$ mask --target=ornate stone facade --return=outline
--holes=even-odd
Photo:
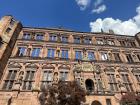
[[[139,95],[140,91],[140,37],[139,33],[134,36],[120,35],[116,35],[113,33],[98,33],[78,32],[62,29],[37,28],[31,27],[24,27],[22,28],[20,23],[15,20],[15,21],[11,23],[15,25],[11,28],[10,25],[9,20],[14,19],[10,16],[6,16],[1,19],[0,24],[0,37],[2,40],[0,44],[0,59],[5,59],[0,61],[1,72],[0,91],[0,105],[40,105],[39,98],[41,93],[41,89],[53,83],[56,83],[60,80],[69,81],[76,80],[78,84],[82,86],[87,92],[86,101],[85,105],[120,105],[121,97],[128,92],[134,92],[134,94]],[[6,43],[12,45],[10,49]],[[8,31],[9,34],[3,34]],[[12,40],[12,44],[8,41]],[[7,55],[5,58],[5,54]]]

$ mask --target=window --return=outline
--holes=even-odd
[[[121,46],[126,46],[126,45],[125,41],[119,41]]]
[[[115,78],[115,74],[114,74],[110,73],[112,74],[107,74],[107,75],[109,79],[110,90],[113,91],[118,91],[118,88],[117,83]]]
[[[105,61],[106,60],[108,60],[108,54],[103,52],[101,54],[101,59]]]
[[[12,29],[8,27],[6,30],[6,33],[9,33],[11,30]]]
[[[12,89],[15,79],[17,72],[18,71],[13,70],[9,70],[9,72],[6,78],[5,82],[3,86],[3,89],[10,90]]]
[[[111,99],[106,99],[106,105],[113,105],[111,103]]]
[[[132,63],[133,61],[131,54],[126,54],[126,56],[128,63]]]
[[[49,70],[47,70],[43,72],[42,82],[41,87],[45,87],[50,84],[51,84],[53,77],[52,79],[53,73]]]
[[[88,59],[91,60],[95,60],[94,52],[88,52]]]
[[[85,44],[91,44],[92,43],[91,38],[85,38],[84,41]]]
[[[137,57],[140,62],[140,54],[137,54]]]
[[[47,57],[54,58],[55,53],[55,49],[48,49],[48,52]]]
[[[18,56],[24,56],[25,54],[25,52],[26,48],[24,47],[19,47],[19,51],[18,49],[19,53],[18,51]]]
[[[2,46],[3,42],[2,38],[0,36],[0,48]]]
[[[138,82],[140,82],[140,74],[135,74],[135,76]]]
[[[114,41],[110,40],[108,40],[107,43],[109,45],[115,45]]]
[[[43,35],[41,34],[37,34],[36,36],[36,40],[43,40]]]
[[[101,79],[97,79],[97,86],[98,92],[99,92],[103,91],[103,87]]]
[[[74,39],[74,43],[80,43],[80,37],[75,37]]]
[[[64,36],[63,37],[62,35],[61,40],[63,43],[67,43],[68,41],[68,37]]]
[[[60,80],[67,81],[68,79],[68,71],[63,70],[65,71],[60,71]]]
[[[57,41],[57,36],[55,35],[50,35],[49,40],[52,41]]]
[[[125,87],[127,90],[128,91],[133,91],[132,84],[130,81],[130,80],[128,76],[128,74],[121,74]]]
[[[11,28],[15,23],[15,20],[13,19],[11,19],[10,24]]]
[[[97,44],[102,45],[104,44],[103,40],[97,40]]]
[[[34,80],[35,71],[27,71],[26,74],[23,85],[23,90],[31,90],[32,88],[32,87]]]
[[[31,37],[30,33],[24,33],[23,35],[23,39],[31,39]]]
[[[64,58],[68,59],[68,50],[62,50],[61,57]]]
[[[135,42],[130,42],[130,46],[132,47],[136,47],[136,46]]]
[[[34,57],[39,57],[40,52],[40,48],[33,48],[31,56]]]
[[[114,58],[116,62],[121,62],[121,60],[119,54],[120,53],[114,53]]]
[[[77,59],[81,60],[82,58],[82,51],[75,51],[75,59],[76,59],[79,60]]]

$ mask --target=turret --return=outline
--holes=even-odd
[[[1,79],[4,69],[10,56],[13,49],[15,43],[20,32],[22,28],[22,26],[20,22],[16,20],[11,16],[4,16],[0,21],[0,79]]]

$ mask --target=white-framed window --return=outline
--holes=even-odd
[[[108,56],[107,52],[101,52],[101,60],[105,60],[103,61],[108,60]]]

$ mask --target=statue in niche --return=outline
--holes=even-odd
[[[86,49],[84,47],[83,52],[83,59],[82,60],[88,61],[88,57],[86,53]]]
[[[20,71],[17,81],[17,83],[22,84],[23,77],[24,75],[24,71]]]
[[[121,91],[124,92],[126,92],[127,91],[123,83],[123,80],[121,79],[119,74],[117,74],[116,77],[117,82]]]
[[[53,81],[55,84],[58,83],[58,74],[59,73],[55,72],[53,77]]]
[[[26,55],[27,53],[27,56],[30,56],[31,48],[28,48],[27,51]]]
[[[56,53],[57,57],[60,57],[60,48],[57,48]]]

